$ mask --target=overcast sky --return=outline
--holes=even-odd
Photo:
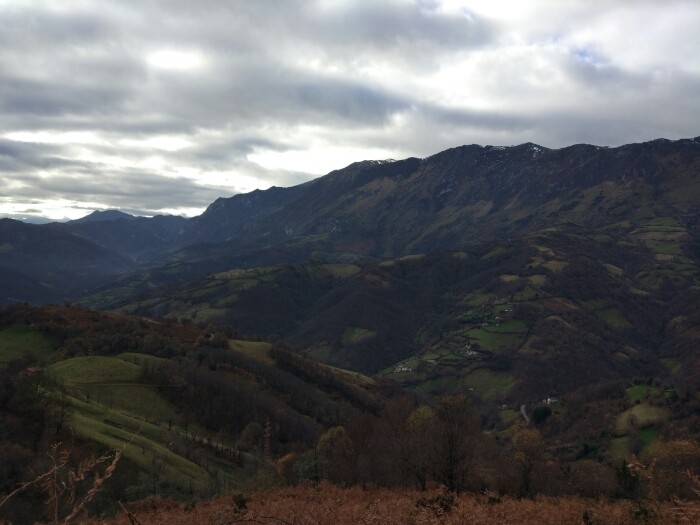
[[[266,187],[295,185],[358,160],[427,156],[461,144],[510,145],[529,141],[553,148],[581,142],[612,146],[664,137],[671,139],[700,136],[700,2],[696,0],[540,0],[379,1],[237,0],[0,0],[0,215],[20,217],[24,214],[77,218],[95,209],[118,208],[135,214],[198,214],[215,198]]]

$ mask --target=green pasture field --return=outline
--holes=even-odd
[[[649,446],[658,440],[659,432],[658,428],[650,427],[639,430],[639,436],[643,444],[644,448]]]
[[[608,263],[604,264],[604,265],[610,274],[616,277],[619,277],[623,275],[623,270],[620,268],[614,265]]]
[[[165,467],[164,478],[173,481],[184,488],[192,481],[197,488],[204,489],[207,478],[205,470],[168,449],[168,435],[167,430],[151,423],[105,409],[102,405],[91,404],[72,398],[71,403],[74,410],[71,416],[70,423],[76,434],[114,450],[122,450],[125,458],[143,471],[149,472],[154,458],[161,462]]]
[[[496,333],[516,333],[520,334],[527,331],[527,327],[524,321],[517,319],[511,319],[506,321],[498,322],[491,324],[483,329],[484,331]]]
[[[595,312],[597,317],[598,317],[612,328],[619,330],[624,329],[631,328],[631,324],[617,309],[613,308],[607,308]]]
[[[140,381],[141,367],[136,364],[160,359],[156,357],[135,353],[124,353],[117,358],[97,356],[77,357],[47,367],[47,374],[63,383],[68,394],[65,398],[72,410],[68,423],[78,435],[109,448],[122,451],[126,460],[145,472],[150,471],[154,458],[164,466],[163,478],[182,488],[206,489],[208,481],[207,470],[171,450],[171,441],[178,438],[186,439],[182,420],[168,401],[160,395],[155,385]],[[201,464],[209,468],[222,469],[221,473],[231,484],[240,484],[244,474],[226,464],[209,449],[200,445]],[[206,430],[190,426],[189,432],[206,437]],[[178,384],[168,386],[177,389]],[[208,443],[212,438],[205,438]]]
[[[56,345],[50,336],[25,327],[10,327],[0,331],[0,363],[10,361],[21,357],[26,354],[32,355],[41,361],[47,360],[55,349]]]
[[[141,366],[148,363],[155,364],[168,362],[168,359],[146,354],[135,352],[125,352],[114,356],[117,358],[125,361],[131,363]]]
[[[661,358],[660,360],[664,366],[666,366],[671,373],[675,373],[679,371],[682,367],[679,359],[674,357],[669,357],[667,358]]]
[[[677,219],[673,217],[657,217],[650,220],[644,222],[644,225],[649,226],[675,227],[679,227],[680,226]]]
[[[641,429],[664,421],[668,416],[668,410],[664,408],[652,406],[646,403],[636,405],[620,414],[616,421],[616,431],[623,434],[633,428]]]
[[[231,294],[219,300],[213,305],[217,308],[225,309],[233,306],[239,300],[239,296],[236,294]]]
[[[468,330],[467,335],[470,339],[478,344],[483,349],[495,352],[500,352],[518,345],[522,340],[522,336],[517,334],[506,334],[493,332],[483,328]]]
[[[629,459],[631,455],[630,450],[630,438],[626,435],[621,437],[616,437],[611,440],[607,452],[609,459],[615,462]]]
[[[52,365],[45,370],[49,376],[63,384],[68,392],[79,399],[89,400],[109,409],[152,421],[179,423],[180,418],[174,409],[158,392],[155,386],[141,380],[141,366],[115,357],[88,356],[72,358]],[[167,388],[178,388],[178,385],[168,385]]]
[[[342,337],[342,341],[344,345],[351,344],[355,344],[372,338],[376,336],[376,332],[364,328],[356,327],[349,327],[345,329]]]
[[[631,403],[635,403],[642,400],[646,398],[648,394],[651,389],[648,385],[636,385],[626,389],[627,398]]]
[[[569,265],[569,261],[557,260],[548,260],[540,265],[556,273],[561,271]]]
[[[653,252],[659,254],[678,255],[682,255],[682,250],[678,242],[666,241],[661,241],[655,240],[645,239],[644,244]]]
[[[442,377],[432,378],[421,383],[418,387],[423,392],[435,394],[442,394],[454,392],[459,385],[459,378],[455,376],[444,376]]]
[[[529,282],[533,285],[538,287],[542,286],[546,283],[547,279],[547,275],[535,274],[537,275],[532,275],[528,277],[527,278]]]
[[[470,388],[474,388],[475,392],[481,397],[486,400],[492,400],[506,395],[516,384],[515,378],[510,374],[503,372],[495,372],[486,368],[478,368],[464,378],[464,385]]]
[[[517,420],[520,414],[517,410],[510,409],[506,409],[499,412],[499,416],[502,424],[507,425]]]
[[[539,294],[539,292],[530,286],[527,286],[513,296],[513,302],[524,302],[531,301],[537,298]]]
[[[353,264],[324,264],[320,266],[320,269],[337,278],[347,278],[356,275],[362,271],[362,269],[360,266]]]
[[[231,339],[228,342],[230,348],[251,357],[271,363],[274,361],[268,356],[268,350],[272,347],[271,343],[259,341],[251,341]]]

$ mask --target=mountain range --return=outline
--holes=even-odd
[[[671,141],[662,139],[614,148],[580,145],[554,150],[528,143],[512,147],[462,146],[422,159],[413,158],[397,161],[361,161],[302,185],[286,188],[272,188],[215,200],[200,216],[188,219],[174,216],[136,217],[117,211],[97,212],[75,221],[32,226],[5,218],[0,229],[1,270],[16,277],[0,281],[0,303],[12,300],[49,301],[78,299],[98,282],[105,283],[130,273],[176,264],[179,269],[167,271],[188,279],[234,266],[246,267],[287,262],[302,262],[315,258],[329,261],[375,259],[459,249],[495,241],[505,241],[555,226],[569,224],[592,228],[623,221],[673,217],[685,224],[696,222],[700,200],[700,138]],[[24,281],[27,293],[13,284]]]
[[[221,428],[221,391],[252,400],[260,389],[267,394],[254,422],[259,431],[269,418],[297,432],[284,437],[286,448],[296,439],[310,444],[325,430],[364,410],[377,414],[387,392],[409,392],[417,399],[434,399],[446,393],[467,393],[494,436],[509,436],[515,421],[533,416],[551,454],[569,461],[590,457],[611,462],[631,457],[663,436],[698,436],[700,370],[700,138],[673,141],[659,140],[613,148],[580,145],[554,150],[531,144],[508,147],[459,146],[424,159],[359,162],[299,186],[268,189],[216,200],[199,217],[136,217],[116,211],[96,212],[76,221],[38,225],[0,219],[0,303],[77,303],[94,311],[66,306],[38,309],[16,304],[4,312],[6,353],[33,350],[37,330],[45,335],[43,360],[58,376],[75,382],[74,403],[92,402],[82,381],[90,366],[109,376],[112,364],[124,372],[123,382],[138,380],[157,387],[175,412],[186,437],[189,414],[209,431],[244,435],[248,413],[228,429]],[[98,424],[103,445],[114,430],[101,411],[97,420],[85,419],[81,432],[91,440]],[[174,395],[174,377],[183,390],[191,397]],[[112,398],[98,402],[111,411]],[[104,333],[89,328],[94,321]]]
[[[671,141],[662,139],[614,148],[576,145],[556,150],[529,143],[513,147],[459,146],[424,159],[411,158],[398,161],[361,161],[294,188],[270,188],[216,200],[200,215],[191,219],[170,216],[136,217],[118,211],[96,212],[76,221],[35,226],[4,219],[0,225],[2,301],[32,300],[34,303],[82,299],[85,305],[122,312],[228,323],[252,336],[287,339],[318,359],[373,374],[451,342],[447,347],[489,347],[475,335],[476,322],[513,317],[514,308],[504,306],[526,296],[529,320],[509,334],[510,341],[492,345],[519,349],[519,364],[547,353],[549,339],[538,333],[577,331],[570,320],[561,321],[559,310],[588,315],[586,333],[596,335],[589,342],[588,354],[617,333],[616,349],[596,360],[602,373],[635,355],[648,369],[658,356],[659,341],[667,341],[669,301],[678,301],[675,291],[697,292],[699,255],[700,138]],[[543,382],[525,389],[539,395],[560,390],[565,381]],[[590,338],[571,335],[580,344]]]

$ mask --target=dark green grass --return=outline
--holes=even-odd
[[[123,359],[99,356],[75,357],[47,367],[47,374],[64,385],[70,393],[80,399],[100,404],[111,410],[122,412],[140,418],[158,422],[179,422],[179,417],[174,409],[158,392],[155,386],[141,379],[141,366]],[[178,385],[163,385],[164,388],[178,388]]]
[[[11,327],[0,331],[0,362],[7,362],[21,357],[26,354],[33,356],[41,361],[45,361],[49,358],[56,346],[54,341],[48,335],[23,327]]]
[[[646,398],[649,392],[650,388],[648,385],[636,385],[626,389],[627,398],[631,403],[635,403],[640,401]]]
[[[476,393],[483,399],[488,400],[496,399],[504,396],[515,386],[516,382],[515,378],[510,374],[503,372],[497,372],[484,368],[480,368],[475,370],[464,378],[464,384],[469,388],[473,388]]]
[[[476,343],[483,349],[495,352],[500,352],[517,346],[522,340],[522,336],[517,334],[511,334],[495,333],[483,328],[480,329],[474,329],[467,332],[467,336],[474,342]]]

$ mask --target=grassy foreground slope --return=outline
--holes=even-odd
[[[56,346],[54,341],[47,335],[25,327],[11,327],[0,330],[0,363],[10,361],[21,357],[26,353],[40,360],[46,359],[52,352]]]
[[[38,394],[27,401],[46,407],[45,434],[32,442],[37,451],[55,441],[76,441],[87,450],[122,450],[122,468],[130,472],[123,488],[132,498],[154,492],[173,495],[210,493],[223,488],[249,484],[268,455],[280,456],[293,449],[313,444],[326,427],[338,424],[362,408],[378,406],[378,392],[372,380],[311,362],[302,378],[280,368],[270,354],[271,344],[241,339],[228,329],[188,324],[162,323],[70,307],[14,305],[0,312],[0,366],[12,382],[23,383],[22,390]],[[0,437],[14,443],[28,442],[21,429],[21,411],[10,416],[17,422],[17,435],[5,431]],[[29,473],[11,472],[18,483]],[[8,407],[18,405],[11,398]],[[271,436],[264,438],[266,426]]]
[[[180,455],[169,446],[174,437],[185,434],[176,408],[161,396],[156,385],[142,379],[142,367],[116,357],[98,356],[73,357],[56,363],[46,368],[46,375],[60,385],[71,410],[70,424],[76,435],[110,449],[122,450],[126,460],[134,465],[141,471],[148,472],[154,462],[161,464],[162,476],[183,489],[207,490],[209,478],[209,469],[221,467],[215,455],[208,453],[201,454],[196,463],[185,456]],[[242,479],[241,473],[232,465],[219,473],[222,479],[231,484]]]
[[[115,475],[92,508],[95,512],[116,511],[115,501],[137,500],[153,494],[180,499],[244,490],[325,479],[347,485],[404,487],[454,482],[454,487],[476,493],[485,490],[529,498],[538,494],[610,496],[635,499],[636,503],[604,504],[564,496],[552,503],[551,512],[565,522],[583,511],[625,522],[640,504],[648,511],[649,502],[639,503],[640,498],[692,497],[692,481],[678,465],[697,473],[697,391],[686,399],[679,387],[675,401],[663,401],[674,394],[656,384],[605,384],[546,403],[494,410],[499,389],[518,389],[507,371],[484,367],[470,373],[473,392],[434,400],[416,391],[417,401],[401,395],[396,381],[375,379],[314,362],[282,345],[248,340],[224,327],[171,323],[93,312],[73,307],[33,307],[18,305],[0,312],[1,329],[22,329],[49,337],[53,350],[42,354],[30,350],[41,337],[29,337],[25,355],[0,366],[0,396],[2,495],[46,468],[46,453],[57,440],[67,444],[77,466],[92,454],[118,449],[123,455]],[[372,504],[359,509],[356,494],[323,487],[312,494],[304,488],[267,494],[251,505],[249,519],[274,521],[292,511],[297,518],[339,523],[353,512],[372,519],[374,508],[416,523],[433,518],[462,520],[478,504],[489,510],[482,519],[516,518],[518,512],[531,512],[506,500],[445,499],[406,492],[376,492]],[[31,498],[1,510],[0,517],[16,522],[21,515],[41,519],[43,506],[27,511]],[[178,523],[184,508],[170,502],[171,513],[151,514],[147,522]],[[446,477],[453,467],[444,462],[451,442],[460,447],[456,477]],[[216,501],[201,508],[216,508],[220,519],[248,519],[231,507],[210,507]],[[633,452],[642,454],[639,474],[621,460]],[[521,330],[523,325],[511,319],[502,324],[505,332]],[[652,512],[668,512],[669,505],[654,505]],[[451,389],[448,375],[434,379]],[[647,483],[647,474],[664,482]],[[452,431],[464,439],[446,439]],[[225,501],[240,504],[241,497]],[[530,425],[521,421],[529,414]]]

